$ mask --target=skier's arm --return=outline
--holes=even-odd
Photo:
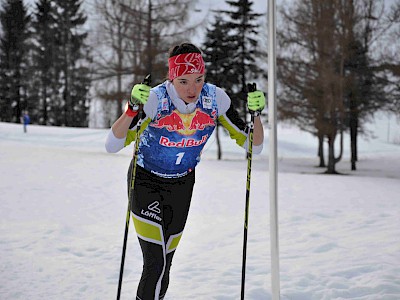
[[[229,97],[223,90],[217,87],[216,94],[218,105],[218,109],[219,113],[218,120],[228,132],[231,138],[235,140],[237,144],[247,150],[248,144],[247,138],[248,138],[248,128],[246,124],[239,116],[236,110],[233,106]],[[264,133],[263,132],[263,127],[261,123],[260,117],[255,117],[253,137],[253,153],[258,154],[262,152],[263,146]]]
[[[263,144],[264,138],[264,132],[260,116],[255,116],[254,119],[254,123],[253,140],[254,146],[259,146]]]
[[[138,115],[127,114],[125,109],[125,112],[116,120],[108,134],[105,146],[107,152],[111,153],[115,153],[119,151],[129,144],[135,139],[136,133],[136,126],[139,120]],[[157,95],[151,91],[147,102],[143,105],[143,114],[142,119],[148,119],[154,117],[157,110],[158,100]],[[144,130],[145,126],[142,127]],[[147,124],[145,120],[145,124]]]
[[[263,129],[260,118],[261,111],[264,109],[266,101],[264,93],[260,90],[256,90],[256,83],[248,85],[250,90],[251,89],[253,90],[248,92],[247,103],[248,108],[250,113],[254,115],[254,128],[253,135],[254,133],[253,139],[254,145],[259,145],[263,143],[264,134]]]
[[[111,128],[112,132],[117,139],[121,139],[125,138],[130,127],[133,121],[134,117],[130,116],[125,113],[123,113],[114,123]],[[136,116],[136,123],[138,118]]]
[[[115,122],[112,126],[112,127],[108,134],[105,145],[106,151],[109,153],[115,153],[120,151],[124,146],[127,133],[128,130],[131,123],[132,123],[133,117],[128,116],[126,113],[123,113]]]

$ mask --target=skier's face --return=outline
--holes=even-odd
[[[172,82],[180,98],[187,103],[195,103],[198,98],[202,89],[204,82],[204,74],[195,73],[193,74],[186,74],[175,78]]]

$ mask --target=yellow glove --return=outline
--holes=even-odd
[[[248,93],[247,101],[247,105],[250,112],[260,112],[264,109],[266,101],[263,91],[257,90],[256,91]]]
[[[129,103],[134,107],[139,105],[142,104],[144,105],[147,101],[150,93],[150,86],[140,83],[142,84],[136,84],[132,89],[131,93],[131,97]]]

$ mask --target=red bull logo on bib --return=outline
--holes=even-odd
[[[211,113],[212,117],[198,108],[191,114],[182,114],[176,109],[170,114],[162,117],[149,125],[156,128],[164,128],[171,132],[176,132],[182,135],[188,136],[193,135],[196,131],[201,130],[205,130],[207,127],[216,125],[216,110]]]
[[[170,115],[167,115],[161,118],[152,124],[151,125],[152,127],[159,128],[166,128],[169,132],[175,131],[179,131],[185,129],[182,118],[179,116],[177,112],[173,111]]]

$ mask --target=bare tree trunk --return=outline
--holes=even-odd
[[[67,40],[65,47],[65,55],[64,60],[65,58],[64,67],[64,77],[65,75],[64,82],[64,87],[63,98],[64,102],[63,109],[64,118],[63,120],[64,124],[61,124],[68,127],[70,125],[69,122],[69,108],[71,104],[70,98],[70,94],[69,85],[70,84],[69,79],[70,74],[69,73],[69,44],[68,37]]]
[[[357,143],[358,123],[358,119],[357,114],[356,112],[351,110],[350,113],[350,136],[351,156],[351,170],[356,170],[357,154]]]
[[[328,174],[337,174],[335,167],[336,163],[336,161],[334,153],[335,135],[336,134],[333,134],[328,136],[328,167],[325,173]]]
[[[71,104],[70,85],[70,74],[69,70],[70,58],[70,51],[71,47],[70,42],[70,24],[68,16],[64,16],[65,19],[63,36],[64,36],[63,59],[64,85],[63,98],[64,102],[63,105],[63,114],[62,125],[67,126],[71,126],[70,121],[70,110],[72,103]]]
[[[335,158],[335,164],[339,162],[342,158],[343,154],[343,141],[344,139],[343,130],[341,127],[340,132],[340,151],[339,156]]]
[[[335,157],[335,151],[334,153],[335,147],[335,142],[337,135],[336,130],[328,136],[328,165],[327,171],[324,173],[329,174],[339,174],[336,170],[336,164],[341,160],[343,153],[343,144],[344,136],[342,128],[340,130],[340,152],[338,157]]]
[[[42,79],[42,94],[43,92],[42,99],[43,103],[42,110],[42,120],[41,124],[43,125],[47,125],[48,118],[47,101],[47,79]],[[44,75],[43,77],[45,77]]]
[[[318,167],[326,167],[324,155],[324,149],[323,145],[324,141],[324,135],[321,133],[319,133],[318,136],[318,151],[319,163]]]

